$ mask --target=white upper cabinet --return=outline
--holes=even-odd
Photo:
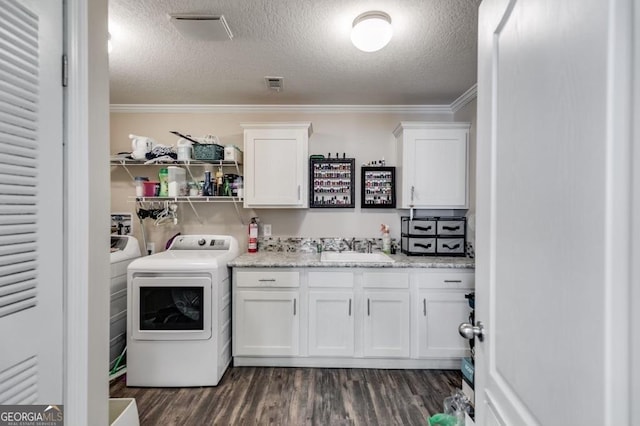
[[[241,124],[244,130],[244,157],[245,161],[244,170],[244,207],[253,208],[308,208],[308,141],[312,131],[312,124],[308,122],[296,122],[294,123],[263,123]]]
[[[401,122],[394,131],[397,145],[399,208],[468,209],[468,141],[470,124],[453,122]]]

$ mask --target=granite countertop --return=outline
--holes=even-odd
[[[408,256],[402,253],[389,255],[394,261],[381,263],[367,262],[321,262],[319,253],[281,252],[260,252],[256,253],[245,253],[227,263],[229,267],[321,267],[325,268],[344,267],[391,268],[440,268],[475,269],[475,259],[467,257],[445,257],[423,256]]]

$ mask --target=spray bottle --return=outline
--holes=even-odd
[[[256,253],[258,250],[258,225],[256,217],[252,217],[249,224],[248,247],[248,253]]]

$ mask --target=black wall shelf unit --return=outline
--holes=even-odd
[[[331,159],[320,159],[312,158],[310,161],[310,192],[309,206],[312,208],[355,208],[354,180],[355,176],[354,168],[355,166],[355,158]]]
[[[395,167],[361,166],[361,208],[396,208],[395,174]]]

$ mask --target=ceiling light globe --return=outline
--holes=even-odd
[[[377,11],[373,12],[366,12],[358,16],[353,22],[353,26],[351,34],[351,40],[355,47],[365,52],[374,52],[379,50],[386,46],[392,38],[393,32],[391,24],[391,19],[389,15],[383,12]]]

